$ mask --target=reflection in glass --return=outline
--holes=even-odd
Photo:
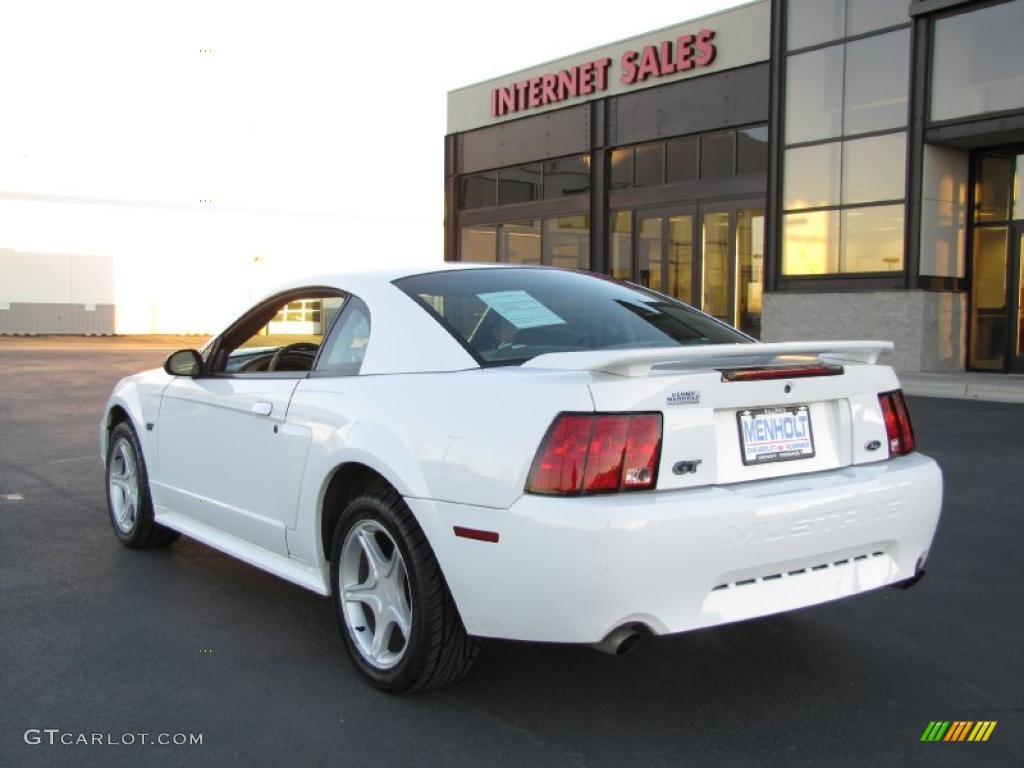
[[[661,185],[663,181],[664,155],[664,145],[659,142],[651,144],[642,145],[635,147],[634,164],[634,184],[638,187],[642,186]]]
[[[756,337],[760,336],[760,328],[762,293],[764,278],[764,245],[765,217],[763,208],[738,211],[736,225],[736,241],[735,326],[741,330]]]
[[[729,322],[729,292],[728,288],[729,270],[729,220],[730,216],[728,212],[709,212],[704,214],[703,225],[702,310],[725,322]]]
[[[903,29],[889,33],[870,37],[848,43],[846,52],[843,131],[845,135],[905,126],[907,121],[907,101],[909,90],[909,29]]]
[[[752,128],[744,129],[737,132],[737,174],[766,174],[768,159],[768,126],[759,126]]]
[[[834,273],[838,271],[839,261],[839,211],[832,210],[811,212],[791,213],[783,217],[783,240],[782,271],[784,275],[809,275]]]
[[[905,196],[906,174],[906,133],[892,134],[844,142],[843,153],[842,203],[856,203],[901,199]]]
[[[842,240],[840,259],[840,271],[846,273],[900,271],[903,267],[904,223],[904,206],[899,204],[849,209],[843,211],[841,228]]]
[[[668,218],[668,281],[667,292],[674,297],[688,303],[692,303],[693,229],[693,215],[675,215]]]
[[[787,49],[792,50],[830,41],[844,36],[845,0],[788,0],[787,17]]]
[[[667,154],[666,183],[674,183],[692,181],[698,179],[699,161],[699,137],[685,137],[667,141]]]
[[[612,216],[610,245],[610,257],[611,277],[622,280],[632,280],[632,215],[630,211],[617,211]]]
[[[528,264],[541,264],[541,234],[539,221],[527,221],[523,222],[501,224],[499,243],[499,261],[511,263]]]
[[[979,369],[1003,370],[1005,363],[1006,334],[1007,262],[1007,229],[1003,227],[979,227],[974,231],[973,272],[971,290],[971,322],[970,367]]]
[[[496,172],[490,172],[460,177],[459,182],[459,204],[462,209],[471,209],[494,206],[496,202]]]
[[[837,45],[788,57],[786,63],[785,140],[787,144],[830,138],[839,136],[842,129],[843,56],[843,45]]]
[[[632,149],[616,149],[611,152],[610,157],[610,189],[618,189],[631,187],[633,183],[633,154]]]
[[[589,193],[590,184],[590,155],[577,155],[573,156],[544,162],[544,197],[548,199],[572,195]]]
[[[1024,233],[1018,237],[1017,248],[1017,260],[1018,264],[1017,285],[1016,328],[1016,347],[1015,354],[1018,358],[1024,356]]]
[[[1012,217],[1015,219],[1024,219],[1024,154],[1016,155],[1012,201]]]
[[[831,205],[838,205],[840,198],[840,141],[823,144],[786,150],[784,157],[784,206],[787,210]]]
[[[589,232],[589,215],[573,215],[544,219],[544,234],[542,242],[543,254],[543,264],[553,266],[572,269],[590,269]]]
[[[463,226],[460,231],[460,259],[466,262],[489,263],[496,261],[496,243],[497,239],[496,226],[492,225]]]
[[[909,22],[908,5],[900,0],[847,0],[847,25],[846,32],[847,36],[853,36],[880,29]]]
[[[1014,168],[1009,157],[994,155],[982,155],[978,166],[975,193],[975,220],[980,222],[989,221],[1003,221],[1007,219],[1010,193]]]
[[[658,291],[662,291],[662,217],[638,218],[637,261],[637,282],[641,285]]]
[[[941,120],[1024,107],[1024,12],[1024,2],[1017,0],[938,19],[934,23],[931,76],[931,119]]]
[[[536,164],[498,170],[498,204],[503,205],[531,201],[540,199],[542,172],[540,164]]]
[[[733,162],[733,152],[734,132],[729,131],[711,134],[707,134],[701,137],[701,179],[729,176],[734,173]]]

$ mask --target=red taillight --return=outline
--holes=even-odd
[[[915,439],[908,409],[901,390],[890,391],[878,395],[886,430],[889,453],[891,457],[906,455],[915,449]]]
[[[836,365],[805,365],[803,366],[787,366],[728,370],[722,371],[722,381],[726,382],[745,381],[757,381],[813,377],[840,375],[844,373],[843,367]]]
[[[655,487],[662,432],[662,418],[660,413],[635,414],[562,414],[558,416],[538,451],[527,482],[527,492],[546,494],[578,494],[650,489]]]

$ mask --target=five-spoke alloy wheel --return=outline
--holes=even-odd
[[[400,550],[384,526],[371,518],[357,521],[349,530],[341,550],[338,588],[342,596],[345,625],[358,651],[368,663],[381,670],[391,669],[401,661],[408,645],[413,620],[408,573]]]
[[[107,499],[109,513],[115,534],[124,545],[131,548],[141,549],[165,546],[179,538],[179,534],[155,522],[147,472],[142,449],[135,431],[129,422],[123,421],[114,425],[110,431],[106,461]]]
[[[354,663],[376,687],[391,692],[420,690],[450,684],[466,674],[477,656],[479,641],[466,632],[431,547],[401,495],[385,483],[372,483],[346,505],[335,527],[330,551],[332,595],[345,645]]]

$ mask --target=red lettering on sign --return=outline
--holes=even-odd
[[[707,66],[713,62],[717,52],[716,48],[711,42],[715,35],[714,30],[703,29],[698,32],[696,39],[696,48],[698,53],[695,59],[696,66]]]
[[[495,117],[503,117],[515,112],[542,107],[569,99],[607,90],[612,62],[609,57],[585,62],[557,72],[550,72],[528,79],[493,88],[491,92],[491,114]],[[652,45],[645,45],[641,51],[627,50],[619,57],[620,83],[627,86],[652,78],[658,78],[711,64],[718,53],[714,43],[715,31],[702,28],[696,35],[687,34]]]
[[[657,56],[657,49],[653,46],[648,45],[644,47],[639,64],[638,80],[642,82],[650,76],[659,76],[659,64]]]
[[[620,77],[620,82],[625,85],[630,85],[636,81],[637,73],[637,67],[635,63],[638,53],[633,50],[629,50],[622,54],[620,61],[620,66],[623,71]]]
[[[695,36],[687,34],[678,38],[676,42],[676,69],[679,71],[686,71],[691,69],[694,65],[693,57],[694,53],[693,44]]]
[[[665,41],[661,43],[659,52],[660,64],[659,76],[670,74],[676,71],[675,65],[673,60],[672,45],[672,41]]]

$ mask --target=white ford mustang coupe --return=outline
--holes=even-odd
[[[893,370],[875,362],[892,344],[872,341],[761,343],[667,296],[601,277],[545,267],[452,265],[438,271],[332,275],[287,286],[255,305],[200,351],[176,351],[161,369],[130,376],[116,385],[99,428],[114,533],[130,548],[165,546],[182,534],[332,599],[350,657],[375,685],[391,692],[422,689],[455,681],[470,668],[482,637],[589,644],[616,654],[645,634],[664,635],[790,610],[920,578],[939,518],[943,480],[935,462],[917,452],[908,411]]]

